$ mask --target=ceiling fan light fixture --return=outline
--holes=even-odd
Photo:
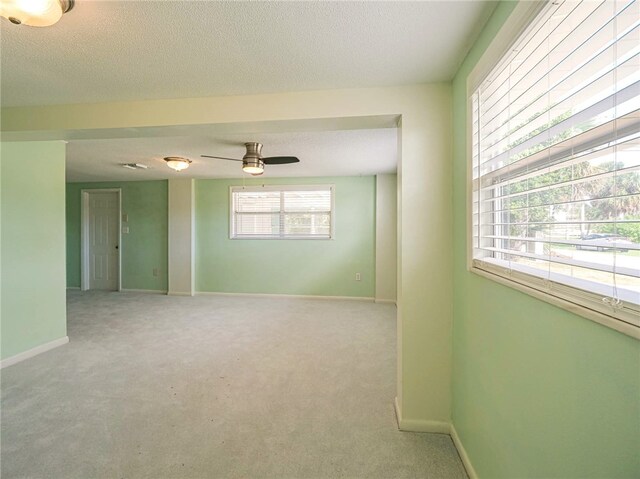
[[[167,166],[173,169],[178,172],[187,169],[191,163],[191,160],[181,157],[166,157],[163,159],[167,162]]]
[[[63,14],[71,10],[74,6],[75,0],[3,0],[0,4],[0,16],[4,17],[14,24],[41,27],[51,26],[59,21]]]
[[[263,144],[256,142],[246,142],[244,145],[246,149],[246,154],[240,159],[208,155],[202,155],[200,157],[242,162],[242,168],[243,172],[256,176],[262,175],[264,172],[265,165],[282,165],[294,163],[298,163],[300,161],[297,157],[289,156],[265,157],[262,156],[261,151]]]
[[[256,158],[247,159],[243,160],[243,164],[242,168],[245,173],[248,173],[254,176],[258,176],[264,173],[264,163],[260,159]]]

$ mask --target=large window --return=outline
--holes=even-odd
[[[546,4],[506,54],[472,92],[470,99],[472,116],[472,206],[471,216],[472,268],[560,299],[588,310],[631,325],[640,326],[640,8],[639,1],[619,0],[593,1],[557,1]]]
[[[333,186],[314,185],[310,186],[283,186],[231,187],[231,220],[230,224],[231,238],[284,239],[330,239],[333,234]]]

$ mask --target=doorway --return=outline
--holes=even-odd
[[[82,190],[81,213],[82,248],[81,259],[81,290],[96,290],[119,291],[121,287],[121,234],[120,230],[121,208],[121,189],[93,189],[91,190]]]

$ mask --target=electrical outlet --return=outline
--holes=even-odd
[[[122,229],[122,234],[129,234],[129,227],[127,226],[123,226]]]
[[[355,276],[355,280],[357,281],[361,281],[361,273],[356,273]]]
[[[153,271],[153,276],[156,277],[160,274],[159,273],[158,268],[154,268]]]

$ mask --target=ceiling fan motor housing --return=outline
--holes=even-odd
[[[263,145],[261,143],[253,142],[246,142],[245,145],[247,151],[243,158],[243,167],[247,166],[249,167],[264,168],[264,163],[262,160],[261,150]]]

